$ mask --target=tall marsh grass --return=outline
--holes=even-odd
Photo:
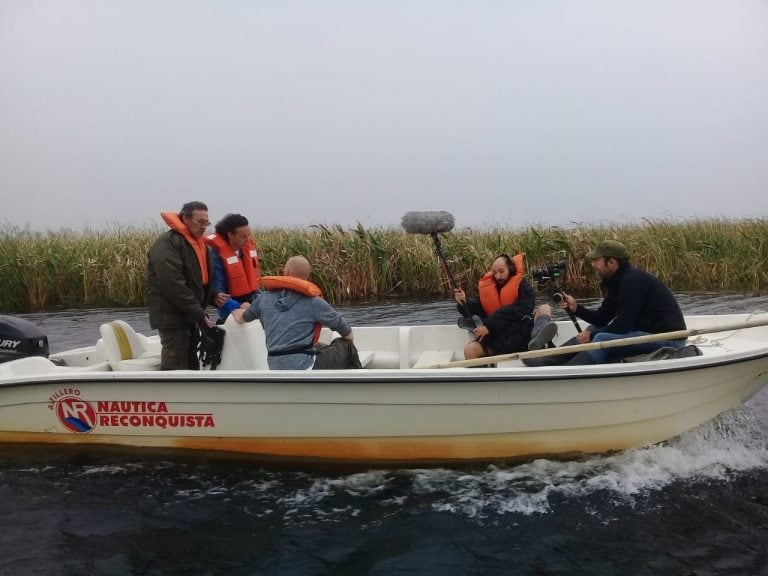
[[[675,222],[663,220],[621,225],[615,224],[569,228],[534,226],[523,229],[458,229],[441,237],[443,252],[458,283],[470,291],[498,253],[526,252],[529,270],[562,259],[568,263],[565,289],[577,295],[598,295],[598,281],[583,255],[602,239],[619,239],[629,247],[632,263],[659,276],[676,292],[712,291],[765,292],[768,288],[768,219],[729,220],[711,219]],[[34,232],[21,228],[7,227],[0,230],[0,312],[25,311],[61,307],[143,306],[145,302],[146,252],[163,229],[118,227],[106,232]],[[291,255],[303,254],[313,263],[313,278],[330,302],[369,301],[396,296],[451,298],[451,287],[428,235],[410,235],[399,229],[329,226],[320,225],[307,228],[258,228],[252,233],[261,257],[262,274],[279,274],[282,265]]]

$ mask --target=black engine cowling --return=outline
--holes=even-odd
[[[0,315],[0,363],[29,356],[37,356],[48,357],[49,351],[48,339],[41,329],[30,321],[9,316]]]

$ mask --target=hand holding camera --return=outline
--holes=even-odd
[[[560,308],[565,310],[577,329],[577,332],[581,333],[581,328],[574,315],[577,305],[576,300],[561,289],[565,282],[565,275],[567,267],[567,261],[557,261],[559,262],[551,263],[542,268],[534,269],[530,272],[538,287],[549,286],[551,291],[553,288],[552,299]]]
[[[570,295],[564,292],[555,292],[552,296],[553,301],[558,304],[560,308],[566,310],[570,312],[575,312],[577,304],[576,300]]]

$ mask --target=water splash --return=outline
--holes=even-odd
[[[487,522],[511,514],[526,516],[547,514],[565,507],[579,506],[582,511],[600,510],[600,516],[608,517],[620,507],[634,507],[639,502],[646,503],[652,495],[671,487],[702,482],[728,482],[743,472],[768,469],[768,436],[750,406],[732,411],[676,439],[662,444],[610,454],[566,461],[539,459],[519,465],[492,465],[474,469],[421,469],[377,470],[338,476],[293,472],[261,471],[256,479],[228,484],[217,477],[215,487],[210,479],[202,486],[175,494],[180,500],[220,497],[243,502],[243,506],[256,510],[269,510],[288,524],[299,525],[327,522],[339,523],[364,514],[372,524],[394,514],[447,513]]]
[[[621,505],[633,505],[637,499],[676,483],[705,480],[727,481],[735,474],[756,469],[768,469],[768,448],[765,434],[750,407],[725,413],[719,418],[669,442],[640,449],[627,450],[614,454],[567,461],[541,459],[509,468],[494,466],[470,475],[445,470],[438,472],[423,471],[415,472],[414,489],[433,495],[433,509],[464,514],[473,517],[511,513],[530,514],[550,512],[557,504],[598,495]]]

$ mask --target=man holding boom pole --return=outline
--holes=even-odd
[[[598,309],[588,309],[578,304],[572,296],[564,293],[559,307],[567,309],[577,317],[591,323],[587,328],[566,342],[564,346],[606,341],[645,335],[684,330],[686,326],[681,310],[670,290],[656,277],[631,265],[626,247],[620,242],[613,240],[601,241],[586,257],[600,278],[604,298]],[[613,359],[648,353],[663,347],[682,348],[685,344],[685,339],[648,342],[634,345],[585,351],[575,354],[566,354],[522,360],[528,366],[539,366],[564,364],[575,365],[599,364]],[[541,320],[552,322],[540,308],[537,312],[537,323],[534,333],[538,331]]]
[[[402,225],[408,234],[429,234],[434,241],[436,253],[442,262],[453,289],[458,308],[464,319],[478,318],[472,330],[476,339],[464,347],[465,360],[474,359],[492,355],[522,351],[527,349],[533,323],[532,315],[535,305],[535,292],[524,277],[523,253],[512,257],[502,253],[494,260],[491,270],[480,279],[478,286],[478,298],[467,299],[465,292],[458,286],[442,252],[439,234],[451,231],[455,222],[452,215],[446,211],[417,212],[411,211],[403,216]]]
[[[535,306],[535,294],[531,286],[524,277],[523,253],[512,257],[502,253],[494,261],[490,271],[478,281],[478,298],[467,298],[464,290],[459,287],[454,288],[454,295],[460,313],[467,318],[476,315],[483,319],[482,325],[475,327],[473,331],[476,339],[466,344],[464,348],[465,360],[527,350],[533,324],[532,314]]]

